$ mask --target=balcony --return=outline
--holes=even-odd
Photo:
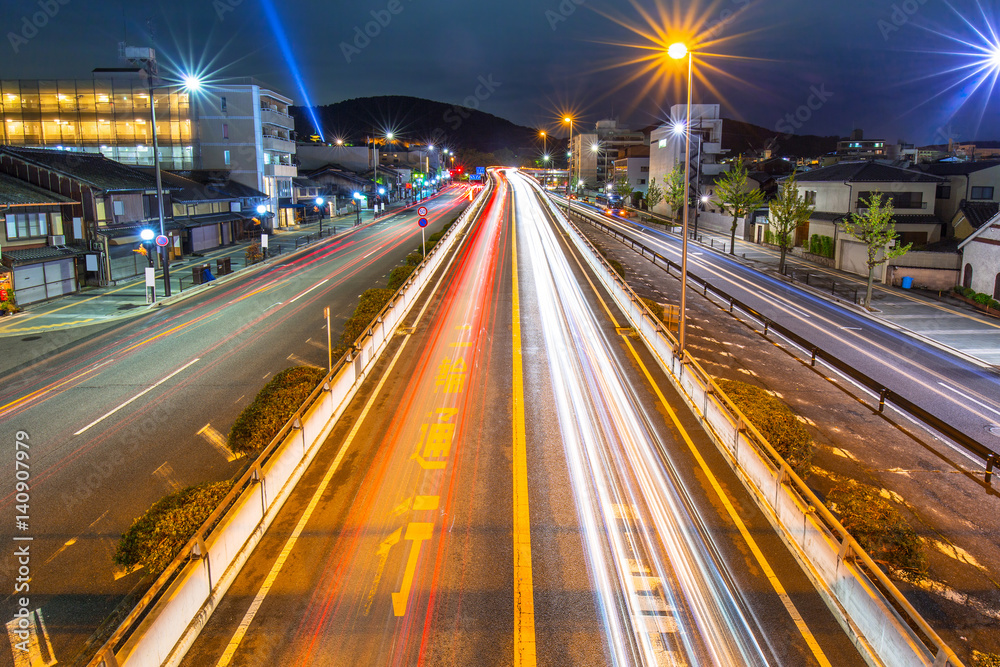
[[[296,151],[296,146],[293,141],[279,137],[265,135],[263,138],[263,148],[267,151],[274,151],[289,154],[294,154]]]
[[[263,124],[269,124],[290,130],[294,130],[294,122],[291,116],[266,107],[261,109],[261,120]]]
[[[293,178],[298,176],[297,167],[292,165],[272,164],[264,164],[264,175],[278,177]]]

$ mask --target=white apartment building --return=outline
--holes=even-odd
[[[692,184],[710,181],[728,169],[728,165],[719,162],[725,155],[722,146],[722,134],[723,122],[718,104],[698,104],[691,107],[690,173],[689,178]],[[656,128],[650,136],[649,181],[655,180],[663,190],[664,179],[678,164],[683,166],[684,158],[685,139],[683,125],[686,114],[686,105],[678,104],[671,108],[670,115],[675,121]],[[661,202],[653,211],[663,214],[670,214],[669,205]]]

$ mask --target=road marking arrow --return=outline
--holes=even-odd
[[[367,616],[369,612],[388,557],[389,551],[400,541],[402,534],[402,528],[399,528],[387,538],[379,545],[376,555],[378,562],[374,579],[369,591],[365,606],[364,615]]]
[[[405,614],[418,560],[422,542],[432,537],[433,523],[410,523],[407,527],[405,539],[414,543],[411,547],[400,591],[392,594],[393,611],[395,616],[401,616]]]

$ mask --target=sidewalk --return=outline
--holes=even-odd
[[[106,287],[84,287],[78,292],[51,300],[28,305],[18,314],[0,319],[0,338],[32,335],[109,322],[146,313],[151,307],[147,304],[144,277],[138,276],[126,284]],[[194,284],[192,268],[207,264],[216,279],[209,284],[247,274],[247,269],[253,271],[266,266],[272,261],[313,242],[349,232],[355,228],[357,215],[353,212],[347,215],[323,219],[322,224],[322,238],[319,234],[319,221],[277,230],[269,236],[268,260],[246,267],[245,250],[252,241],[244,241],[195,255],[188,255],[170,264],[171,297],[162,297],[163,286],[162,271],[156,271],[158,306],[166,305],[186,298],[208,287]],[[216,276],[216,259],[230,258],[232,273],[224,277]],[[383,219],[408,208],[398,201],[377,219]],[[372,211],[361,211],[362,226],[376,221]]]
[[[904,329],[940,348],[989,366],[1000,367],[1000,319],[987,316],[966,303],[953,298],[946,292],[899,288],[876,283],[873,288],[872,313],[857,305],[863,298],[867,282],[864,277],[819,265],[789,253],[786,257],[785,275],[779,274],[780,252],[769,247],[737,239],[733,258],[761,272],[799,287],[828,300],[842,304],[865,316],[897,329]],[[729,252],[730,240],[729,234],[699,229],[699,240],[688,247],[695,252],[708,250],[720,253]]]

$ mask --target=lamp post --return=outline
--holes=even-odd
[[[566,189],[567,197],[567,211],[568,209],[568,197],[570,189],[570,183],[572,179],[573,153],[572,146],[573,124],[574,119],[569,116],[565,116],[562,122],[569,124],[570,128],[569,141],[569,151],[567,152],[568,162],[568,173]]]
[[[319,212],[319,236],[322,237],[325,201],[323,197],[316,197],[315,202]]]
[[[356,219],[356,226],[360,226],[361,222],[361,213],[360,209],[361,195],[359,192],[355,192],[353,195],[355,202],[357,218]]]
[[[687,58],[687,95],[685,125],[685,167],[684,171],[685,197],[683,218],[681,277],[681,292],[679,312],[678,348],[677,352],[683,361],[686,339],[686,302],[689,210],[688,193],[690,170],[691,111],[693,61],[693,53],[682,43],[675,43],[668,48],[669,57],[676,60]]]
[[[544,168],[544,163],[547,158],[547,133],[541,130],[540,135],[543,140],[543,166]]]
[[[165,235],[165,225],[163,205],[163,191],[159,157],[154,92],[156,88],[168,88],[172,86],[155,86],[154,81],[154,75],[147,71],[149,82],[149,88],[151,119],[151,126],[157,199],[157,207],[160,235]],[[171,293],[169,270],[169,245],[161,247],[161,262],[163,269],[164,297],[169,297]],[[178,86],[189,92],[195,92],[201,88],[201,80],[194,76],[188,75],[183,78],[183,83]]]

